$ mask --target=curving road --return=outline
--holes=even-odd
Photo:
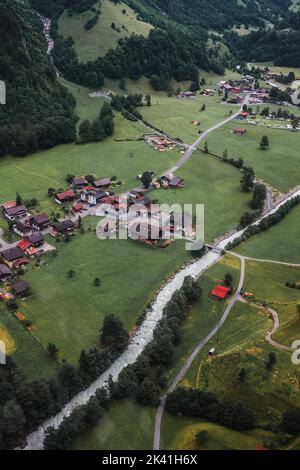
[[[169,172],[175,172],[180,168],[190,159],[193,154],[198,148],[201,142],[205,141],[209,134],[238,117],[243,109],[243,106],[249,102],[250,95],[246,95],[246,96],[241,105],[238,111],[219,123],[218,123],[202,133],[194,143],[190,146],[189,146],[184,154],[176,164],[171,169],[164,173],[165,174]]]
[[[185,375],[192,363],[199,353],[207,344],[212,338],[221,328],[225,322],[230,312],[240,297],[240,292],[242,288],[244,283],[245,271],[245,260],[243,256],[238,255],[234,253],[233,255],[240,259],[241,263],[241,267],[240,278],[238,286],[235,292],[225,310],[221,318],[215,327],[207,334],[205,338],[200,341],[185,363],[184,365],[171,384],[163,398],[162,398],[156,414],[154,436],[153,450],[160,450],[160,445],[161,423],[165,407],[167,395],[175,390]]]

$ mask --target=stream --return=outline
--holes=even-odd
[[[226,247],[228,243],[241,236],[246,229],[242,230],[226,236],[214,246],[214,249],[203,256],[203,257],[188,265],[178,272],[161,288],[153,302],[150,309],[147,311],[145,320],[132,338],[128,347],[116,361],[95,381],[85,390],[76,395],[62,410],[59,414],[47,420],[34,432],[27,437],[27,443],[26,450],[42,450],[46,430],[50,427],[58,428],[65,417],[68,417],[77,406],[86,404],[99,388],[107,387],[109,378],[116,382],[121,371],[127,366],[134,363],[147,345],[153,339],[153,334],[157,324],[162,318],[164,308],[175,292],[181,287],[186,276],[198,277],[221,258],[222,252]],[[267,214],[268,215],[273,213],[286,202],[300,194],[300,188],[291,193]],[[255,222],[257,225],[265,216]]]
[[[152,340],[154,331],[158,323],[162,317],[164,308],[175,292],[181,287],[186,276],[191,276],[196,279],[205,271],[219,260],[222,256],[222,250],[224,250],[228,243],[241,236],[246,229],[226,235],[215,244],[213,249],[201,258],[186,266],[165,283],[158,293],[147,313],[144,321],[132,338],[128,347],[114,363],[95,381],[85,390],[76,395],[68,404],[66,404],[59,414],[46,420],[36,431],[27,436],[27,445],[24,450],[42,450],[45,436],[45,431],[50,427],[58,428],[62,422],[64,418],[69,416],[76,407],[86,404],[99,388],[107,387],[110,378],[116,382],[121,371],[129,365],[134,363],[140,355],[148,343]],[[51,20],[41,17],[44,27],[44,31],[48,46],[48,54],[51,54],[53,47],[53,41],[50,36]],[[295,191],[291,191],[286,197],[271,210],[254,224],[258,224],[262,218],[273,213],[282,205],[289,200],[300,194],[299,186]]]

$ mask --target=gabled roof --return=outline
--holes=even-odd
[[[44,224],[49,223],[49,217],[48,215],[43,213],[44,214],[39,214],[33,217],[32,220],[34,222],[39,225],[40,225]]]
[[[98,180],[93,183],[93,185],[97,188],[109,186],[112,184],[110,179],[106,178],[104,179]]]
[[[28,283],[27,282],[22,280],[17,280],[12,286],[12,288],[16,294],[20,294],[26,292],[29,288],[30,287]]]
[[[39,243],[44,241],[44,235],[40,232],[36,232],[31,235],[25,238],[27,238],[27,239],[30,243],[31,244]]]
[[[66,230],[74,228],[75,225],[73,221],[69,219],[67,219],[60,222],[53,224],[54,230],[55,228],[58,232],[62,232]]]
[[[76,196],[73,190],[69,190],[64,192],[56,194],[56,198],[61,201],[65,200],[66,199],[71,199],[76,197]]]
[[[72,180],[72,184],[74,184],[76,186],[82,186],[86,184],[87,184],[87,182],[85,178],[83,177],[74,177]]]
[[[7,276],[11,275],[12,272],[11,271],[8,267],[9,266],[3,265],[5,264],[0,264],[0,276],[4,276],[9,275]]]
[[[211,293],[211,295],[220,299],[225,299],[230,292],[230,289],[224,286],[218,285],[220,286],[216,286]]]
[[[11,248],[0,253],[7,261],[13,261],[18,259],[19,258],[23,257],[23,254],[19,247],[16,246],[16,247]]]
[[[20,206],[16,206],[6,209],[5,211],[8,216],[13,216],[23,212],[26,212],[26,207],[23,205],[18,205]]]
[[[21,240],[18,244],[18,246],[22,252],[24,252],[33,244],[31,243],[27,240]]]

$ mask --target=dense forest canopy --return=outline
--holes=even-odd
[[[300,67],[300,13],[295,13],[289,12],[275,27],[270,29],[262,28],[243,37],[238,37],[233,34],[226,35],[226,40],[232,51],[235,56],[243,60],[256,61],[273,61],[275,65],[295,67]]]
[[[41,23],[37,16],[22,6],[9,0],[0,0],[0,79],[6,81],[7,97],[7,106],[0,106],[0,156],[10,153],[14,155],[23,156],[29,152],[42,148],[48,148],[62,142],[68,142],[75,139],[75,125],[76,121],[74,113],[75,101],[65,88],[59,84],[53,66],[46,53],[47,45],[41,29]]]

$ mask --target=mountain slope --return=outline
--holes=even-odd
[[[42,31],[40,19],[18,1],[0,0],[0,34],[1,38],[0,47],[0,78],[6,82],[7,94],[7,105],[0,106],[0,156],[10,153],[14,155],[23,156],[40,148],[48,148],[62,142],[68,142],[75,139],[75,124],[76,120],[74,114],[75,104],[74,100],[67,90],[58,83],[54,67],[46,55],[47,47]]]

